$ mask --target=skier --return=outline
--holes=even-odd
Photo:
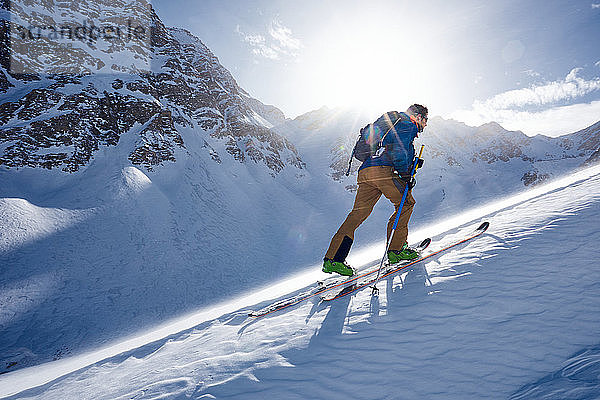
[[[407,184],[411,190],[415,183],[411,178],[411,170],[415,156],[414,140],[427,124],[428,110],[424,105],[412,104],[405,113],[389,112],[383,115],[376,122],[387,120],[391,122],[389,131],[384,137],[380,151],[367,158],[359,169],[357,178],[358,188],[353,208],[332,239],[324,258],[323,272],[330,273],[334,272],[347,276],[354,276],[354,271],[345,261],[354,239],[354,232],[369,215],[382,194],[394,204],[395,210],[388,222],[387,231],[388,240]],[[410,189],[400,212],[399,221],[390,243],[387,255],[390,263],[418,258],[418,253],[407,245],[408,224],[415,202]]]

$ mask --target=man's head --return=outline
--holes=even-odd
[[[411,118],[411,120],[417,124],[419,132],[422,132],[424,128],[427,124],[428,114],[428,110],[425,106],[418,104],[413,104],[408,108],[406,112]]]

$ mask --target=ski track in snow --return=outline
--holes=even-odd
[[[20,393],[13,398],[62,399],[156,399],[160,398],[295,399],[313,398],[400,399],[562,398],[596,398],[600,390],[598,381],[600,313],[600,271],[597,267],[597,243],[600,239],[600,176],[596,176],[488,215],[491,226],[485,235],[401,274],[381,280],[379,296],[371,297],[369,288],[324,305],[312,300],[261,319],[248,319],[244,309],[198,325],[194,328],[88,366],[39,387]],[[433,239],[432,249],[451,242],[474,223]],[[11,385],[12,373],[0,378],[0,385]]]

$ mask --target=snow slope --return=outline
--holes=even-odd
[[[150,171],[132,165],[127,156],[136,138],[135,131],[123,135],[117,146],[100,149],[88,166],[73,174],[28,168],[0,171],[0,373],[86,352],[169,320],[256,289],[276,280],[290,277],[320,260],[332,234],[351,208],[355,195],[329,175],[329,149],[338,131],[334,124],[313,132],[306,129],[319,118],[307,119],[298,126],[290,125],[289,135],[296,136],[308,163],[304,169],[286,168],[274,177],[266,166],[251,161],[242,163],[224,158],[219,165],[204,148],[204,138],[193,128],[182,128],[180,133],[189,149],[176,152],[177,160]],[[512,192],[521,186],[521,171],[512,171],[500,161],[491,165],[480,160],[457,170],[441,166],[442,158],[428,158],[418,175],[419,184],[413,192],[417,202],[411,222],[412,231],[463,209]],[[382,198],[367,221],[359,228],[349,261],[355,265],[365,261],[361,254],[382,241],[386,220],[392,212],[391,204]],[[213,149],[224,155],[226,143],[215,143]],[[354,175],[346,182],[356,184]]]
[[[226,168],[214,166],[208,155],[195,153],[155,172],[144,172],[119,158],[120,147],[115,151],[99,154],[85,171],[71,175],[42,170],[0,171],[0,324],[0,372],[37,364],[96,347],[136,331],[233,296],[291,273],[298,265],[292,263],[285,267],[277,262],[285,248],[288,256],[300,263],[315,257],[308,252],[299,253],[303,242],[297,238],[317,210],[309,204],[299,202],[292,192],[259,165],[231,165]],[[313,227],[321,232],[323,243],[329,233],[323,227],[337,224],[330,218],[321,218]],[[192,142],[194,133],[186,130]],[[262,263],[273,268],[258,267]]]
[[[371,297],[369,289],[327,304],[307,302],[259,320],[247,319],[247,311],[268,303],[268,291],[221,306],[212,314],[200,314],[115,346],[95,355],[62,360],[0,376],[0,396],[19,398],[60,399],[199,398],[280,399],[328,398],[389,399],[574,398],[596,398],[600,393],[598,377],[598,341],[600,302],[596,292],[600,286],[596,244],[600,239],[600,167],[593,167],[563,180],[465,214],[454,219],[412,233],[412,239],[435,232],[432,251],[458,237],[484,218],[492,223],[487,233],[474,241],[436,257],[399,276],[390,277],[380,283],[379,297]],[[322,274],[314,271],[289,283],[288,290],[298,290]],[[382,246],[363,256],[372,263]],[[285,290],[280,286],[274,290],[279,297]]]

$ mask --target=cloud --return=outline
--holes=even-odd
[[[271,23],[268,30],[270,36],[278,42],[282,48],[290,50],[297,50],[301,48],[301,44],[300,40],[293,37],[290,29],[284,26],[278,21],[274,19]]]
[[[301,41],[292,35],[292,31],[277,20],[273,20],[267,27],[267,32],[265,35],[257,34],[247,34],[242,31],[239,25],[236,26],[236,32],[241,35],[243,39],[250,47],[253,54],[269,59],[278,60],[284,57],[290,57],[294,58],[298,56],[298,51],[302,46]]]
[[[495,121],[510,129],[520,130],[529,135],[542,134],[554,136],[571,132],[584,128],[598,121],[600,113],[600,101],[595,101],[591,103],[579,103],[568,105],[557,105],[558,102],[573,101],[580,97],[600,89],[600,77],[589,80],[577,76],[581,68],[574,68],[564,79],[540,85],[535,85],[528,88],[512,90],[494,96],[484,101],[475,101],[471,110],[458,110],[451,114],[453,118],[475,126],[491,121]]]
[[[524,73],[528,76],[535,78],[537,78],[541,76],[541,74],[531,69],[523,71],[523,73]]]
[[[592,9],[596,9],[600,8],[600,3],[592,3],[591,5]]]
[[[570,100],[600,89],[600,78],[596,78],[592,80],[586,80],[577,76],[577,74],[582,68],[574,68],[563,80],[551,82],[543,85],[532,86],[527,88],[512,90],[497,95],[483,102],[476,101],[474,104],[474,109],[484,112],[492,112],[496,110],[500,110],[531,105],[544,105],[554,103],[565,100]]]
[[[253,35],[244,33],[241,29],[239,25],[236,26],[236,31],[250,47],[253,54],[267,58],[275,60],[279,59],[279,55],[276,50],[267,45],[265,36],[259,34]]]

